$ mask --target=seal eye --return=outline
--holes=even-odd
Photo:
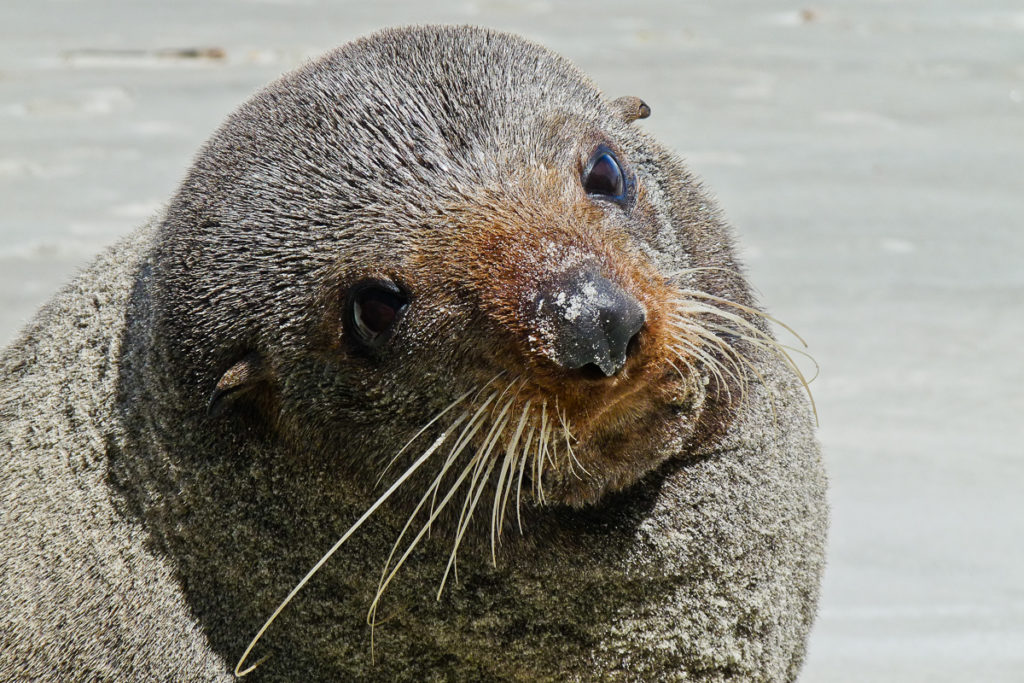
[[[351,289],[348,299],[348,317],[349,326],[355,337],[363,346],[371,348],[379,347],[386,341],[408,304],[408,299],[394,283],[380,280],[369,280],[358,283]]]
[[[626,182],[620,164],[612,151],[602,145],[595,150],[582,176],[582,184],[588,194],[603,197],[617,201],[625,200]]]

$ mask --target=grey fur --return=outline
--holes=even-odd
[[[0,613],[0,678],[207,680],[229,678],[248,641],[287,592],[381,492],[373,486],[385,463],[426,422],[460,393],[494,375],[495,331],[457,280],[439,283],[436,297],[415,297],[395,339],[398,352],[370,360],[354,358],[323,335],[337,315],[339,285],[370,274],[406,274],[409,256],[428,245],[444,253],[447,206],[477,198],[483,187],[513,194],[519,167],[571,168],[580,140],[600,130],[625,152],[654,210],[639,222],[611,211],[605,221],[626,228],[638,251],[666,277],[752,305],[745,283],[715,271],[686,274],[699,265],[737,269],[727,229],[705,195],[674,157],[638,130],[566,60],[514,36],[471,28],[429,27],[382,32],[343,47],[270,85],[232,115],[202,151],[166,213],[100,258],[47,306],[0,359]],[[594,499],[581,507],[527,505],[523,537],[507,532],[494,567],[482,525],[459,553],[458,582],[433,599],[451,544],[443,523],[411,558],[385,596],[372,655],[365,617],[390,546],[423,488],[415,477],[332,558],[260,641],[253,658],[270,657],[250,676],[257,680],[793,680],[798,673],[817,601],[827,519],[824,476],[806,399],[791,373],[769,355],[750,349],[761,377],[706,440],[681,427],[628,474],[631,487],[595,471]],[[222,373],[250,351],[262,357],[261,384],[219,416],[206,407]],[[412,451],[391,472],[411,463]]]

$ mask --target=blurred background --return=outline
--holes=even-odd
[[[833,521],[822,603],[802,681],[1023,681],[1024,677],[1024,124],[1024,5],[1018,0],[859,0],[813,3],[748,0],[693,2],[446,1],[433,3],[198,0],[176,2],[5,0],[0,5],[0,343],[6,344],[53,292],[99,251],[142,222],[170,197],[198,147],[228,113],[263,83],[342,42],[386,25],[428,22],[474,23],[522,33],[573,59],[611,97],[628,94],[645,98],[654,114],[641,125],[681,154],[713,191],[737,232],[750,273],[768,310],[803,334],[822,370],[813,386],[831,485]]]

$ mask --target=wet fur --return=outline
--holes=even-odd
[[[227,679],[251,639],[289,591],[387,487],[435,442],[439,447],[298,593],[252,651],[253,679],[452,679],[791,680],[798,671],[816,605],[826,522],[823,472],[803,389],[773,345],[733,255],[729,231],[702,190],[673,156],[636,128],[636,103],[610,103],[566,60],[513,36],[466,28],[390,31],[350,44],[268,86],[230,118],[203,150],[166,213],[109,252],[57,296],[3,355],[0,381],[2,557],[0,677]],[[514,305],[527,285],[516,272],[544,275],[556,266],[530,257],[541,238],[559,243],[564,259],[596,257],[621,282],[632,284],[654,315],[631,372],[665,388],[622,399],[614,416],[586,418],[594,387],[577,389],[544,363]],[[348,284],[368,275],[400,278],[417,294],[388,354],[359,354],[346,341],[338,297]],[[525,494],[497,487],[513,428],[556,393],[567,415],[566,442],[592,443],[576,470],[566,446],[552,460],[545,498],[541,476],[526,478]],[[628,213],[595,209],[565,174],[595,140],[608,138],[635,170],[641,195]],[[454,440],[475,414],[482,434],[508,423],[476,470],[467,469],[483,443],[475,436],[445,478],[438,475],[453,441],[438,441],[452,424]],[[436,480],[439,498],[454,493],[382,594],[380,582],[430,515],[411,515]],[[215,416],[208,412],[210,396],[226,374],[246,378],[245,393]],[[674,317],[682,315],[738,350],[732,354],[704,336],[701,352]],[[449,489],[459,472],[480,482],[490,467],[486,485]],[[260,372],[229,374],[256,353]],[[375,605],[372,652],[366,612]]]

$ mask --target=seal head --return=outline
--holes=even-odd
[[[730,341],[704,326],[708,339],[691,337],[684,318],[702,325],[686,290],[713,294],[736,304],[731,314],[752,303],[730,249],[728,234],[691,179],[656,144],[629,124],[650,109],[631,98],[609,102],[570,63],[532,44],[485,32],[412,30],[385,33],[353,44],[277,82],[236,113],[204,150],[167,214],[155,262],[156,339],[163,339],[166,377],[184,411],[197,414],[215,396],[218,411],[228,398],[244,398],[295,449],[373,483],[400,447],[440,410],[468,391],[473,395],[450,414],[453,419],[492,398],[497,408],[510,398],[508,425],[494,441],[503,448],[523,416],[525,432],[549,436],[548,501],[584,504],[632,483],[664,461],[709,408],[705,388],[717,370],[715,400],[728,383],[743,379],[720,358]],[[730,419],[726,408],[706,418],[718,424]],[[530,491],[540,490],[531,480],[540,465],[523,475]],[[481,431],[501,422],[488,413]]]

